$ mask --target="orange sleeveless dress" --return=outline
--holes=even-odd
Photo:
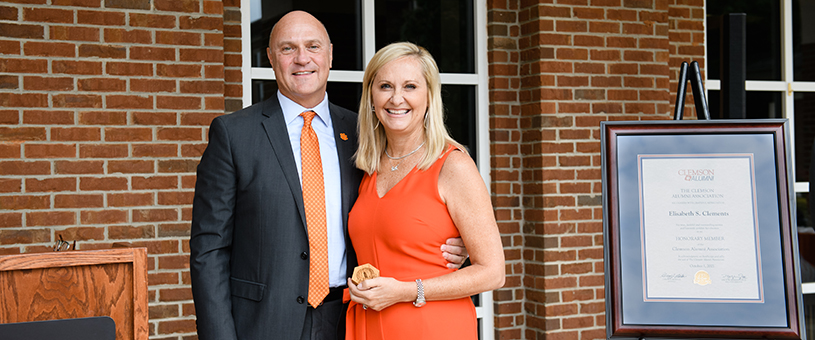
[[[455,148],[449,147],[429,169],[422,171],[415,167],[380,199],[376,189],[377,174],[365,175],[359,189],[359,196],[349,215],[349,233],[360,264],[370,263],[380,270],[380,276],[389,277],[408,282],[440,276],[455,271],[446,267],[446,260],[442,257],[440,247],[450,237],[461,237],[438,193],[438,179],[441,168],[449,154]],[[424,307],[417,308],[410,302],[395,304],[379,312],[370,309],[366,309],[352,301],[347,312],[346,327],[346,340],[441,339],[477,339],[477,324],[475,308],[469,297],[459,299],[440,301],[428,301]]]

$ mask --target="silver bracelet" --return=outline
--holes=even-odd
[[[421,279],[416,279],[415,281],[417,285],[417,296],[416,301],[412,302],[415,307],[421,307],[425,305],[426,303],[422,281]]]

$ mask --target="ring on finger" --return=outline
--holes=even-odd
[[[366,310],[368,309],[368,306],[364,304],[363,305],[363,309]]]

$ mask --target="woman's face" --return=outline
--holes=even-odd
[[[416,133],[423,133],[424,116],[428,107],[428,88],[419,62],[412,57],[402,57],[385,64],[378,72],[373,81],[371,92],[376,115],[389,135],[412,135]]]

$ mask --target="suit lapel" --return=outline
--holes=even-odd
[[[283,112],[275,95],[264,102],[263,115],[268,117],[261,122],[263,126],[278,162],[283,171],[285,179],[290,188],[301,218],[303,222],[303,227],[306,228],[305,221],[306,221],[304,207],[302,189],[295,161]]]

